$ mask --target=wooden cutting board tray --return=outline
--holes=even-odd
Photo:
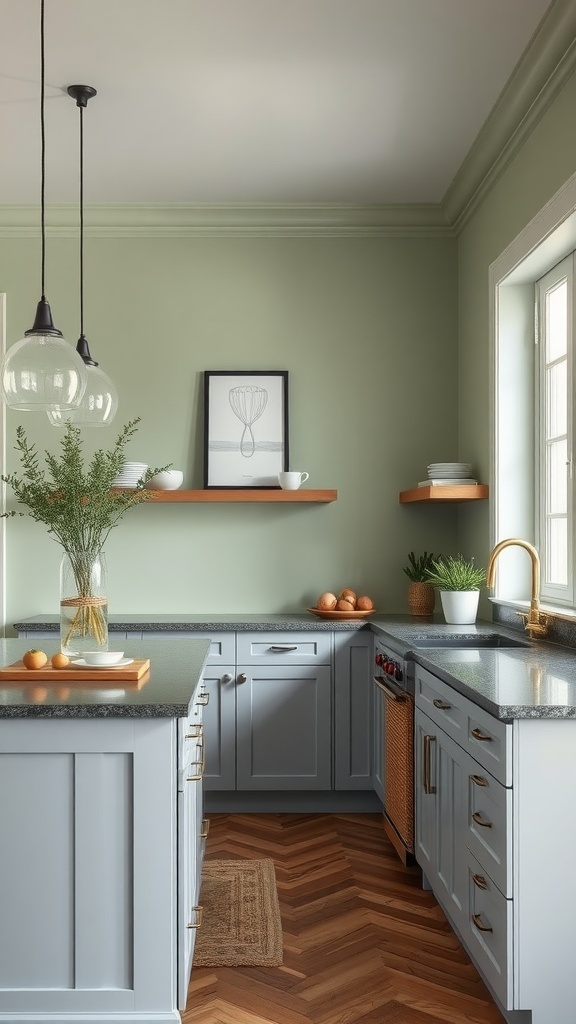
[[[41,669],[31,670],[26,668],[21,660],[0,669],[0,680],[5,681],[29,682],[36,681],[54,682],[69,681],[118,681],[138,680],[147,672],[150,666],[150,659],[135,659],[132,664],[115,668],[80,668],[72,664],[62,669],[53,669],[50,663]]]

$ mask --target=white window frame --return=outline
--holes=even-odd
[[[576,507],[574,488],[573,460],[575,431],[573,394],[575,385],[574,374],[574,320],[575,254],[571,253],[536,282],[535,289],[536,324],[536,374],[535,441],[536,487],[535,508],[536,512],[535,537],[541,560],[541,587],[540,596],[552,603],[571,607],[575,607],[574,524],[574,511]],[[546,381],[546,300],[548,293],[565,282],[567,287],[567,433],[567,508],[566,512],[567,528],[567,580],[565,586],[549,582],[547,533],[548,499],[546,466],[547,406]]]
[[[491,393],[490,541],[492,546],[506,538],[521,538],[537,545],[536,472],[534,451],[535,424],[534,285],[544,274],[576,249],[576,172],[569,179],[489,267],[490,341],[491,377],[494,383]],[[521,548],[514,546],[503,551],[497,562],[495,588],[491,600],[521,610],[528,606],[530,598],[530,560]],[[548,607],[560,617],[576,620],[576,607],[542,600],[542,607]]]

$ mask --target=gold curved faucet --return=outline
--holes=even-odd
[[[508,538],[498,543],[491,552],[488,563],[486,582],[488,588],[494,587],[495,567],[497,558],[501,551],[510,546],[518,546],[527,550],[531,560],[531,596],[529,613],[518,613],[524,620],[526,630],[532,638],[546,636],[548,628],[549,616],[540,610],[539,602],[540,580],[540,560],[536,548],[528,542],[518,538]]]

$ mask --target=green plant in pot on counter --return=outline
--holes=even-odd
[[[438,558],[434,553],[425,551],[417,556],[412,550],[408,556],[408,564],[403,570],[410,580],[407,596],[408,607],[411,615],[416,616],[429,616],[433,614],[435,601],[435,592],[428,580],[428,575],[434,564],[434,560]]]
[[[485,581],[487,572],[484,568],[476,566],[473,557],[468,559],[459,554],[455,556],[444,556],[434,561],[428,573],[429,583],[440,591],[442,606],[446,622],[452,624],[467,624],[475,622],[477,613],[480,587]]]
[[[7,517],[25,515],[46,526],[48,534],[63,547],[62,565],[61,602],[61,645],[64,653],[79,654],[84,650],[99,649],[107,645],[107,600],[103,546],[109,534],[128,510],[151,496],[144,484],[165,467],[147,470],[133,489],[117,489],[112,485],[124,466],[126,445],[136,432],[139,419],[134,419],[124,426],[111,450],[96,450],[88,465],[84,464],[82,431],[68,420],[60,440],[61,458],[45,451],[45,469],[41,467],[36,447],[29,442],[23,426],[18,427],[15,449],[19,454],[22,469],[21,474],[11,473],[0,478],[11,488],[18,503],[27,508],[27,513],[13,509],[2,514]]]

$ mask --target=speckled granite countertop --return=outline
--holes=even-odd
[[[85,718],[118,717],[183,717],[187,715],[189,706],[202,673],[209,649],[209,640],[197,639],[162,638],[151,640],[126,641],[125,655],[150,659],[149,679],[143,681],[81,682],[72,680],[55,683],[33,682],[26,684],[1,680],[0,685],[0,717]],[[0,640],[0,665],[5,666],[18,661],[30,646],[30,640],[20,639]],[[46,640],[44,649],[49,656],[59,649],[56,638],[53,646]]]
[[[564,647],[544,642],[530,642],[526,648],[488,650],[428,649],[416,645],[425,644],[425,637],[459,633],[483,635],[494,632],[527,640],[526,634],[493,622],[478,620],[474,626],[447,626],[441,615],[420,621],[406,614],[375,615],[359,620],[324,620],[306,612],[287,614],[229,614],[197,615],[175,614],[139,614],[110,617],[110,630],[131,632],[165,631],[168,636],[176,632],[261,631],[347,631],[368,630],[391,641],[399,653],[411,657],[496,717],[505,720],[521,718],[576,718],[576,648]],[[58,617],[39,615],[14,623],[16,630],[59,630]],[[190,644],[190,640],[179,640],[172,635],[170,642]],[[23,644],[22,650],[31,644],[29,640],[11,642]],[[146,640],[138,640],[139,653]]]
[[[441,619],[417,624],[408,616],[382,617],[372,625],[374,632],[391,640],[399,651],[429,670],[497,718],[504,720],[527,718],[576,718],[576,649],[539,641],[530,641],[525,633],[511,630],[497,623],[479,621],[473,626],[447,626]],[[528,646],[503,649],[425,649],[426,637],[452,635],[457,633],[482,635],[498,633],[524,641]]]
[[[362,628],[370,629],[370,619],[339,620],[325,620],[305,611],[301,613],[271,614],[164,614],[133,614],[109,616],[109,631],[160,631],[170,633],[182,631],[187,632],[232,630],[237,631],[272,631],[280,629],[288,631],[354,631]],[[58,616],[38,615],[13,623],[14,628],[19,632],[27,630],[59,630],[59,620]]]

